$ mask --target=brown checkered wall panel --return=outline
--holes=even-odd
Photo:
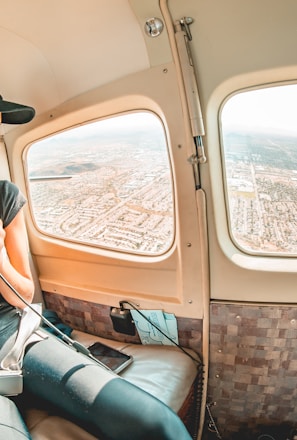
[[[54,293],[44,292],[44,298],[47,309],[55,310],[63,321],[75,329],[99,336],[124,342],[128,342],[141,343],[137,334],[134,336],[125,335],[114,331],[110,316],[110,306],[90,302],[68,297]],[[179,342],[183,347],[191,348],[197,352],[201,353],[202,327],[202,320],[196,319],[177,317]]]
[[[210,356],[209,387],[208,392],[209,400],[216,403],[212,410],[221,432],[228,436],[232,432],[239,431],[244,425],[251,430],[262,424],[289,422],[293,424],[297,423],[297,307],[274,305],[263,306],[213,303],[210,307]]]

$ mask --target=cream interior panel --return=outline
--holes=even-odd
[[[0,30],[2,57],[8,68],[1,68],[0,77],[2,86],[0,92],[8,99],[33,105],[39,115],[80,94],[104,84],[149,67],[149,60],[142,32],[138,21],[127,0],[86,0],[82,2],[27,0],[25,14],[22,0],[15,0],[11,2],[0,0],[1,17]],[[15,128],[6,126],[7,131]],[[121,41],[119,52],[119,37]]]
[[[214,92],[209,102],[207,113],[207,119],[209,130],[208,143],[208,164],[203,171],[205,182],[214,200],[213,207],[209,206],[209,243],[211,256],[211,298],[235,301],[242,301],[292,303],[296,303],[297,263],[296,258],[292,257],[261,256],[251,255],[243,252],[235,246],[231,240],[228,229],[228,222],[226,210],[222,166],[221,161],[220,140],[218,134],[219,127],[218,120],[213,118],[213,114],[219,111],[222,100],[235,90],[239,90],[244,87],[253,87],[259,84],[276,83],[284,80],[293,81],[296,76],[297,65],[277,69],[260,71],[252,75],[240,75],[222,83]],[[207,175],[209,171],[211,181]]]
[[[180,97],[173,64],[166,64],[133,75],[80,97],[68,103],[47,115],[37,117],[30,132],[26,132],[22,127],[8,134],[9,142],[14,147],[10,151],[10,158],[13,164],[13,176],[23,191],[27,191],[22,158],[24,148],[34,140],[68,126],[130,109],[148,109],[157,113],[163,121],[169,140],[169,149],[173,167],[174,180],[184,182],[175,186],[176,208],[176,234],[174,246],[166,255],[154,258],[144,258],[85,247],[68,242],[62,242],[42,235],[36,230],[28,208],[28,228],[32,252],[38,265],[42,288],[86,299],[95,297],[98,302],[109,304],[128,295],[131,300],[141,300],[143,307],[161,307],[174,312],[180,316],[199,317],[203,316],[205,282],[202,277],[201,248],[197,215],[195,188],[192,169],[188,159],[187,145],[190,140],[190,135],[183,126],[183,116],[180,106]]]
[[[292,303],[296,302],[297,263],[295,258],[283,258],[252,256],[244,253],[234,246],[229,234],[225,202],[224,186],[218,121],[221,104],[228,95],[243,88],[281,81],[296,81],[297,68],[295,47],[297,2],[290,0],[281,3],[276,0],[252,1],[247,3],[234,0],[219,2],[212,0],[208,2],[190,0],[185,3],[177,0],[161,0],[161,4],[168,3],[174,21],[186,15],[193,18],[194,22],[190,27],[193,38],[191,42],[200,90],[206,133],[204,144],[206,149],[207,163],[200,166],[202,186],[206,193],[210,264],[210,286],[212,299],[239,301],[279,302]]]

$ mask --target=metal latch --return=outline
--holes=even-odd
[[[190,26],[193,22],[192,17],[183,17],[175,22],[175,35],[179,57],[185,91],[188,107],[193,138],[195,143],[195,153],[189,157],[189,162],[195,167],[206,162],[206,157],[204,149],[202,136],[205,134],[201,108],[196,77],[194,69],[194,65],[189,44],[192,39],[192,36]],[[196,186],[199,186],[198,170],[194,170],[196,179]]]
[[[193,40],[192,39],[192,37],[189,25],[193,23],[193,19],[190,17],[184,17],[180,19],[180,23],[184,30],[186,34],[189,41]]]

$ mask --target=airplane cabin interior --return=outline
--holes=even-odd
[[[297,274],[297,121],[296,1],[176,0],[86,0],[82,2],[66,0],[0,0],[0,40],[2,59],[0,74],[0,181],[12,182],[25,198],[23,210],[34,289],[33,303],[42,307],[41,329],[78,352],[100,343],[118,351],[129,361],[122,369],[111,370],[112,380],[100,386],[100,395],[118,381],[128,389],[125,399],[127,415],[134,390],[167,410],[185,433],[184,439],[205,440],[221,439],[292,440],[297,438],[297,317],[296,296]],[[102,405],[102,431],[97,432],[92,423],[79,420],[71,394],[66,412],[60,399],[46,399],[42,378],[36,379],[37,392],[9,394],[0,370],[0,424],[6,425],[8,440],[12,432],[32,440],[145,440],[149,434],[139,434],[139,429],[113,403],[114,412],[106,417]],[[18,410],[10,424],[1,420],[9,404]],[[145,419],[149,405],[139,400],[137,414]],[[24,361],[24,390],[29,380]],[[100,378],[95,375],[91,379],[99,388]],[[165,433],[154,439],[174,439]],[[71,373],[61,381],[71,383]],[[120,431],[121,422],[131,431]],[[90,391],[82,386],[82,395]]]

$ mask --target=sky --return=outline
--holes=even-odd
[[[155,132],[157,131],[163,134],[164,132],[163,126],[159,118],[151,112],[137,111],[113,117],[110,117],[93,122],[80,125],[61,132],[35,143],[38,149],[42,143],[43,147],[51,146],[55,138],[59,143],[84,140],[90,138],[98,138],[98,136],[106,134],[109,135],[113,133],[117,133],[120,139],[120,133],[125,134],[131,134],[136,133],[140,130],[145,130],[146,133],[151,130]]]
[[[261,128],[273,130],[275,132],[285,132],[288,134],[297,134],[297,85],[294,84],[267,88],[238,93],[228,100],[222,111],[222,123],[223,127],[230,129],[239,128],[252,128],[256,129]]]

